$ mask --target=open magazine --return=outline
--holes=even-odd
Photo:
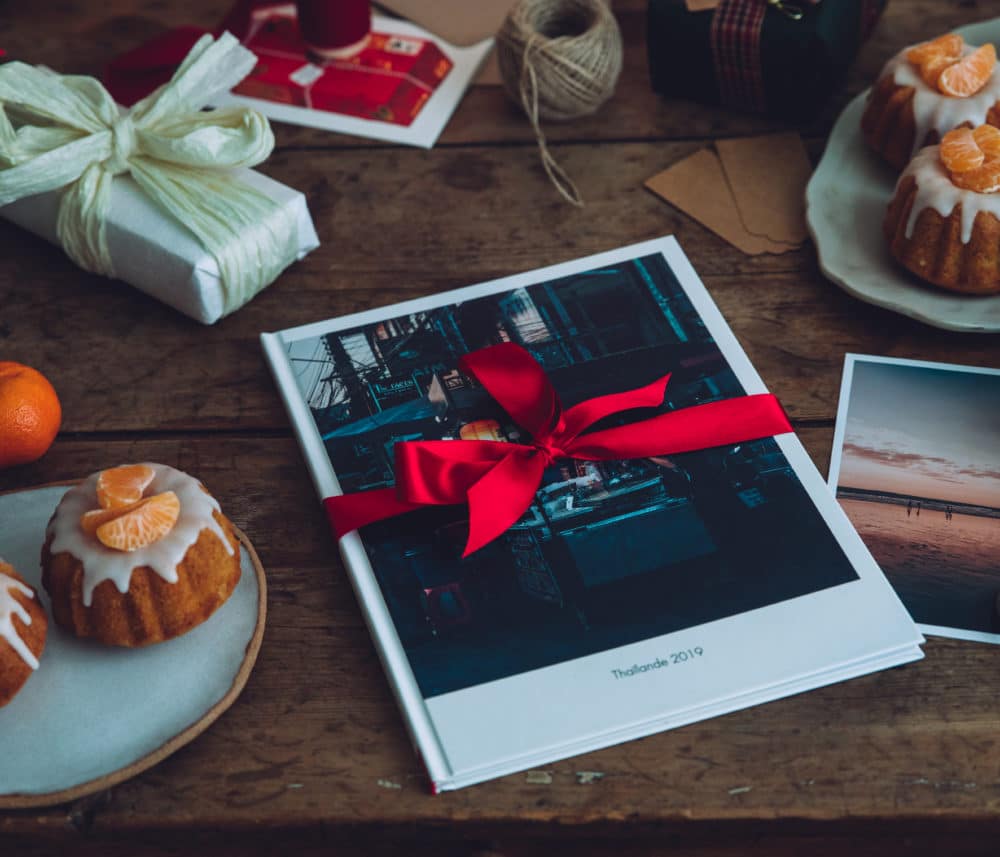
[[[527,512],[499,538],[463,559],[469,512],[464,505],[430,507],[366,526],[340,539],[341,552],[392,687],[435,790],[456,788],[920,658],[923,639],[794,434],[666,456],[614,461],[553,460]],[[412,440],[524,441],[523,433],[482,387],[458,368],[461,356],[491,344],[517,342],[541,364],[564,405],[640,387],[671,373],[660,412],[767,391],[674,238],[666,238],[458,290],[263,336],[261,340],[321,498],[393,486],[395,443]]]

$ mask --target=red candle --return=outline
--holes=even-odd
[[[303,39],[310,51],[325,59],[343,58],[361,51],[368,43],[371,26],[371,15],[370,0],[296,0],[299,26]]]

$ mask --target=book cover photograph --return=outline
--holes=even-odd
[[[919,635],[841,515],[818,475],[787,428],[779,435],[718,444],[707,435],[689,451],[595,459],[548,454],[525,512],[495,537],[470,552],[470,508],[464,504],[426,506],[361,526],[355,556],[345,547],[348,566],[378,590],[378,609],[368,617],[377,638],[390,626],[385,662],[422,705],[450,771],[485,763],[456,764],[449,731],[468,731],[468,706],[482,705],[503,721],[507,682],[549,685],[548,673],[627,696],[643,694],[658,713],[710,704],[811,675],[813,687],[820,672],[894,651],[896,661],[919,656]],[[602,417],[580,437],[716,402],[754,398],[765,390],[704,292],[693,297],[664,248],[684,260],[671,239],[516,278],[445,295],[274,335],[264,341],[322,496],[369,497],[396,485],[398,445],[422,441],[539,445],[468,367],[469,354],[525,352],[547,378],[567,418],[582,404],[664,381],[648,407],[630,407]],[[737,633],[735,621],[763,622],[770,641],[796,642],[762,616],[766,608],[793,610],[804,600],[809,606],[791,624],[807,622],[811,610],[828,610],[808,598],[859,582],[865,569],[878,596],[864,598],[868,609],[885,612],[881,640],[816,650],[802,657],[775,649],[767,666],[735,677],[717,641]],[[593,729],[577,711],[561,736],[543,728],[547,742],[568,743]],[[642,718],[641,708],[616,712],[610,703],[600,729]],[[477,513],[489,515],[502,498],[486,496]],[[524,733],[512,738],[510,755],[535,748],[517,746]],[[839,628],[857,617],[826,617]],[[668,686],[653,689],[659,673]],[[817,508],[817,485],[826,507]]]

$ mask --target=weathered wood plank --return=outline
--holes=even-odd
[[[95,834],[122,835],[139,831],[325,825],[332,831],[368,824],[399,830],[411,823],[436,827],[460,822],[469,836],[488,829],[527,833],[556,818],[570,837],[628,821],[631,829],[681,832],[720,822],[745,825],[771,820],[879,822],[898,834],[901,825],[929,818],[995,828],[1000,792],[1000,750],[995,731],[995,700],[991,683],[981,680],[1000,666],[1000,649],[983,645],[933,640],[922,662],[547,766],[552,784],[531,784],[523,774],[435,798],[428,795],[351,590],[341,570],[294,443],[289,439],[206,439],[61,442],[30,475],[43,479],[80,474],[123,459],[157,459],[188,468],[208,483],[232,518],[252,536],[267,570],[270,589],[268,628],[258,664],[242,698],[210,731],[163,764],[114,790],[110,802],[97,807],[88,825]],[[0,835],[60,829],[61,810],[0,814]],[[815,458],[825,458],[830,428],[801,432]],[[604,778],[582,785],[578,771],[599,771]]]
[[[60,4],[49,28],[41,33],[36,25],[39,4],[6,3],[0,25],[0,44],[13,56],[68,72],[98,74],[110,57],[134,47],[170,27],[185,24],[213,28],[230,4],[230,0],[190,1],[164,4],[149,0],[114,0],[96,5],[78,1]],[[646,54],[645,2],[615,2],[626,46],[624,71],[614,98],[594,116],[567,123],[549,123],[545,131],[550,140],[686,139],[691,137],[748,135],[784,128],[786,123],[675,99],[663,99],[651,91]],[[904,45],[929,38],[958,25],[1000,15],[1000,0],[982,0],[974,5],[933,0],[911,0],[905,3],[893,2],[855,64],[841,94],[831,100],[808,129],[811,134],[824,134],[845,102],[870,84],[887,58]],[[440,144],[515,142],[531,144],[534,136],[528,124],[499,88],[475,86],[467,95],[441,138]],[[338,148],[372,145],[363,139],[279,124],[278,141],[280,147]]]
[[[277,154],[267,166],[270,175],[306,191],[322,245],[239,313],[207,329],[123,285],[78,270],[58,249],[0,222],[0,344],[6,357],[37,366],[51,376],[64,400],[66,432],[288,428],[256,337],[262,331],[294,326],[536,268],[670,233],[676,235],[762,375],[797,419],[833,419],[844,352],[853,351],[988,365],[995,362],[999,337],[944,332],[856,301],[825,280],[817,271],[812,247],[779,256],[748,257],[641,187],[644,179],[704,142],[663,144],[580,145],[564,148],[566,164],[577,174],[590,201],[583,211],[567,206],[551,190],[530,149],[445,149],[428,153],[397,149]]]

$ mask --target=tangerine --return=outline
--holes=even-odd
[[[50,448],[60,428],[62,412],[58,397],[50,382],[37,370],[14,361],[0,361],[0,469],[37,460]]]

